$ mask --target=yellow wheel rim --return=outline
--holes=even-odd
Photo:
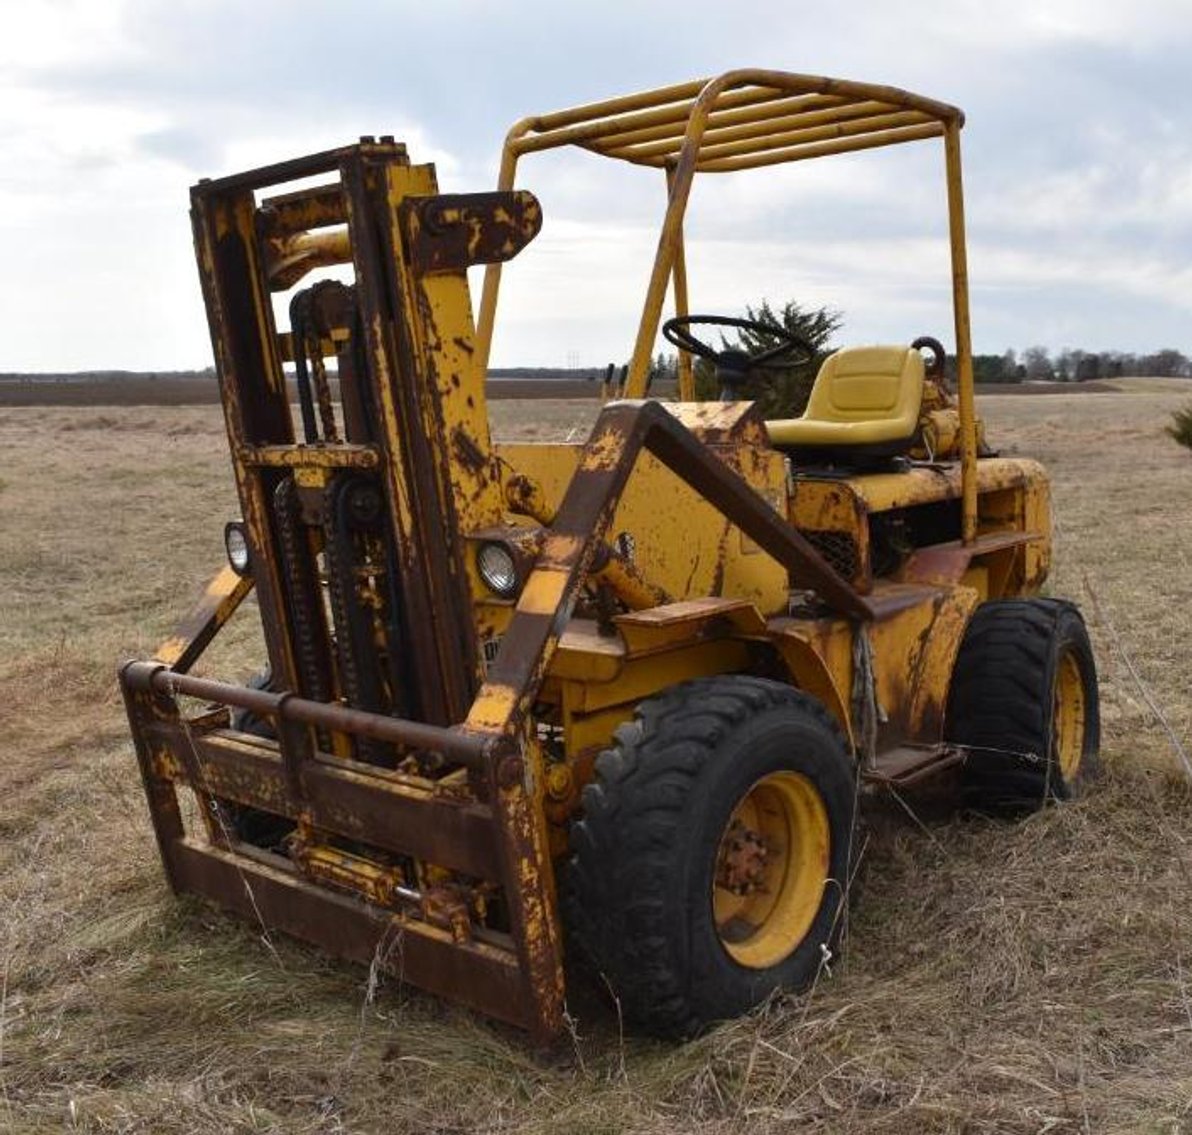
[[[1067,651],[1061,655],[1055,683],[1053,709],[1053,734],[1054,756],[1058,763],[1060,772],[1065,781],[1071,783],[1077,776],[1083,755],[1086,721],[1086,712],[1084,684],[1078,660],[1074,653]]]
[[[827,810],[812,781],[800,774],[783,770],[760,778],[738,802],[720,839],[713,882],[713,913],[719,940],[736,963],[752,968],[767,968],[784,960],[806,936],[820,907],[828,877],[830,838]]]

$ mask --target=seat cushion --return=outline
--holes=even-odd
[[[766,422],[772,444],[781,447],[826,447],[835,448],[884,444],[913,439],[918,423],[924,378],[924,362],[919,352],[905,346],[873,346],[840,350],[825,360],[818,375],[805,414],[799,419]]]

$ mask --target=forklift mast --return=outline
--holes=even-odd
[[[489,433],[482,366],[476,348],[466,269],[515,256],[541,228],[540,205],[528,191],[438,194],[433,166],[411,166],[403,146],[386,137],[195,185],[190,198],[194,233],[248,555],[244,569],[226,566],[152,660],[126,662],[121,681],[158,847],[172,889],[202,894],[245,916],[317,943],[333,954],[398,969],[403,979],[547,1036],[561,1025],[562,978],[544,845],[510,728],[472,728],[468,718],[486,677],[473,604],[481,589],[473,545],[502,521],[503,499]],[[255,586],[270,669],[255,689],[193,676],[190,669]],[[249,828],[263,823],[271,836],[250,847]],[[205,708],[187,716],[178,697],[198,698]],[[312,286],[295,288],[314,269],[327,269]],[[287,363],[292,363],[298,403],[291,405]],[[276,310],[288,311],[289,329],[278,331]],[[197,802],[197,817],[182,805],[189,791]],[[326,366],[335,359],[338,393]]]
[[[463,534],[500,523],[502,504],[490,440],[482,371],[476,354],[466,268],[512,256],[538,232],[541,210],[528,192],[438,195],[433,166],[411,166],[403,146],[385,138],[194,186],[191,212],[230,446],[274,684],[309,699],[446,727],[465,718],[484,674],[474,624]],[[330,738],[337,753],[373,764],[394,765],[398,755],[392,744],[345,734]],[[351,263],[355,282],[327,279],[293,290],[310,269]],[[289,330],[278,334],[273,297],[289,290]],[[315,186],[262,197],[272,186],[322,176]],[[299,414],[292,412],[284,364],[293,362]],[[338,372],[340,417],[324,360],[334,356]]]

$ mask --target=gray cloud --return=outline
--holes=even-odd
[[[502,134],[523,115],[752,63],[903,85],[966,107],[965,160],[976,343],[984,351],[1034,343],[1142,350],[1192,341],[1192,101],[1181,97],[1192,31],[1180,1],[1047,0],[862,3],[833,8],[746,0],[735,7],[607,2],[598,9],[536,2],[501,9],[472,0],[434,5],[368,0],[182,4],[134,0],[104,35],[50,46],[44,24],[5,57],[0,133],[9,162],[0,176],[0,230],[19,279],[0,280],[0,302],[30,333],[0,361],[0,369],[102,365],[193,365],[206,358],[206,339],[187,258],[186,185],[196,178],[344,142],[361,133],[397,132],[439,161],[441,183],[455,190],[491,185]],[[692,276],[710,302],[736,309],[765,295],[844,307],[846,335],[893,338],[950,325],[942,244],[942,171],[936,146],[742,178],[739,185],[697,187],[692,216]],[[579,155],[528,160],[521,177],[543,200],[548,221],[541,240],[510,268],[498,344],[500,361],[559,362],[574,351],[593,364],[626,352],[662,200],[658,177]],[[64,341],[46,302],[70,266],[73,296],[113,287],[139,298],[144,317],[135,342],[95,319],[81,302],[79,339]],[[114,236],[131,198],[138,205],[144,254],[130,261]]]

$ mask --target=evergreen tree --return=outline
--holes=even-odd
[[[842,314],[829,308],[804,308],[790,300],[777,313],[766,299],[757,307],[746,306],[745,317],[753,322],[770,325],[800,338],[814,349],[811,359],[792,362],[777,359],[757,371],[741,390],[741,398],[756,401],[765,419],[782,419],[799,417],[806,406],[815,377],[822,362],[832,350],[830,340],[842,326]],[[722,347],[726,349],[735,347],[752,355],[775,346],[780,341],[776,336],[752,331],[741,331],[734,342],[722,336]],[[712,400],[719,398],[714,364],[700,358],[695,365],[695,386],[697,399]]]

